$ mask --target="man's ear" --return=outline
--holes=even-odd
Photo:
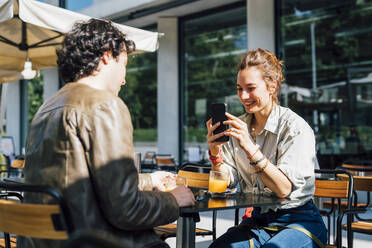
[[[107,52],[107,51],[103,53],[102,60],[103,64],[106,64],[104,65],[108,64],[109,60],[112,56],[111,52]]]

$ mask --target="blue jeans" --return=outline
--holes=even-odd
[[[262,228],[264,227],[277,225],[284,226],[294,226],[301,227],[309,231],[319,239],[325,245],[327,241],[327,230],[317,208],[314,204],[312,200],[311,200],[302,206],[295,208],[286,210],[270,211],[260,215],[261,208],[254,208],[251,218],[244,219],[239,226],[230,228],[227,232],[213,242],[209,247],[212,248],[250,248],[249,239],[253,238],[254,247],[262,247],[289,248],[293,247],[298,248],[307,247],[318,247],[309,236],[305,235],[303,232],[293,229],[284,229],[280,231],[269,231]]]

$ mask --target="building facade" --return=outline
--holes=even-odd
[[[158,52],[135,55],[131,57],[128,65],[127,84],[119,93],[131,111],[134,130],[135,149],[142,152],[153,151],[164,154],[172,154],[179,161],[206,159],[205,123],[209,117],[210,105],[215,102],[226,102],[230,113],[241,115],[243,110],[236,96],[236,67],[242,55],[249,49],[262,48],[274,51],[278,57],[284,61],[286,80],[283,85],[280,97],[281,104],[289,107],[302,116],[314,129],[317,139],[318,156],[321,167],[334,167],[346,159],[362,159],[371,158],[372,148],[372,118],[368,115],[372,108],[372,52],[368,45],[371,39],[372,0],[334,0],[330,1],[310,0],[164,0],[106,1],[94,0],[79,1],[65,0],[48,2],[98,18],[109,18],[116,22],[161,33]],[[26,131],[14,123],[28,108],[23,102],[7,112],[7,134],[19,137],[17,147],[21,149]],[[44,100],[49,97],[61,86],[55,69],[44,70]],[[15,104],[27,96],[20,84],[9,87],[17,97],[7,99]]]

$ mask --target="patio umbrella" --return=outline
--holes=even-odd
[[[7,82],[22,78],[21,73],[24,69],[27,56],[32,63],[32,69],[39,70],[44,68],[56,66],[56,51],[63,39],[65,33],[68,32],[76,21],[85,21],[91,18],[91,17],[47,4],[31,0],[0,0],[0,83]],[[156,51],[158,44],[158,33],[143,30],[118,24],[114,24],[124,33],[127,34],[127,38],[135,42],[138,51]]]

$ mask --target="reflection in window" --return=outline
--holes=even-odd
[[[372,73],[372,51],[369,44],[372,37],[371,29],[372,15],[372,1],[357,1],[353,0],[331,1],[315,0],[311,2],[282,0],[280,10],[280,31],[279,48],[281,59],[285,61],[286,77],[286,84],[281,97],[283,104],[288,106],[307,120],[316,132],[319,155],[342,155],[340,162],[356,154],[353,158],[368,158],[372,154],[372,120],[369,116],[372,109]],[[322,161],[326,164],[330,161]]]
[[[157,52],[146,53],[129,56],[127,68],[126,81],[126,85],[121,87],[119,95],[127,105],[131,114],[134,131],[134,142],[157,142]]]
[[[226,102],[228,105],[228,111],[236,115],[240,115],[244,112],[236,95],[236,67],[239,62],[241,57],[246,51],[246,11],[245,7],[241,7],[222,12],[204,16],[198,18],[187,20],[183,23],[184,41],[184,59],[183,61],[184,69],[183,87],[184,101],[183,105],[184,121],[183,125],[184,129],[184,150],[189,152],[191,146],[200,148],[201,159],[205,158],[206,143],[205,138],[207,131],[205,123],[209,118],[209,110],[212,103],[219,102]],[[184,159],[189,160],[186,151]]]
[[[43,71],[41,71],[39,77],[36,77],[28,81],[27,85],[28,89],[27,88],[28,96],[28,124],[30,124],[34,116],[43,102],[43,83],[44,85],[43,78]]]

